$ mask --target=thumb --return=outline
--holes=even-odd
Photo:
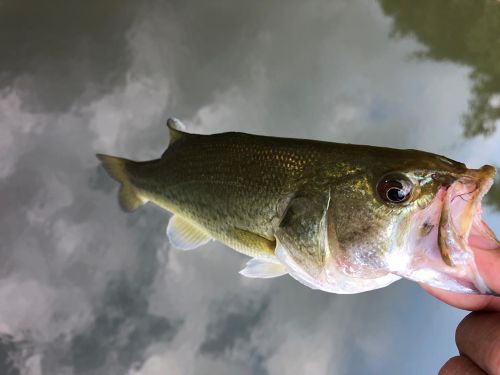
[[[484,249],[476,248],[474,252],[475,261],[478,269],[479,273],[483,278],[488,287],[495,293],[500,296],[500,246],[496,249]]]

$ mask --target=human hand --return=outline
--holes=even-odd
[[[440,370],[439,375],[465,375],[486,374],[500,375],[500,312],[482,312],[473,312],[463,319],[461,323],[457,327],[455,339],[460,355],[452,358],[447,361]]]
[[[440,370],[439,375],[469,375],[486,373],[500,375],[500,297],[479,295],[469,295],[450,292],[428,286],[422,285],[425,290],[435,297],[448,304],[462,309],[475,311],[462,320],[457,329],[455,338],[460,355],[449,359]],[[499,295],[500,293],[500,250],[487,250],[475,249],[475,259],[479,271],[488,286]]]

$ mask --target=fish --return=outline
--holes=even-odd
[[[493,232],[481,218],[481,200],[493,184],[496,170],[493,166],[485,165],[477,169],[469,169],[464,164],[443,156],[423,151],[290,138],[273,137],[234,132],[205,135],[185,132],[185,127],[179,120],[171,118],[167,121],[170,137],[168,147],[158,160],[137,161],[101,154],[97,155],[108,174],[119,183],[119,204],[125,212],[133,211],[148,201],[170,212],[166,233],[172,246],[181,250],[197,249],[214,239],[251,258],[239,274],[252,278],[272,278],[287,274],[310,288],[338,294],[358,293],[384,287],[402,278],[450,291],[469,294],[493,294],[479,273],[474,258],[474,251],[481,249],[500,252],[500,243]]]

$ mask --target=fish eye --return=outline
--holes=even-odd
[[[399,173],[389,173],[391,174],[384,175],[379,181],[377,185],[377,192],[381,199],[387,202],[394,203],[403,203],[409,200],[412,195],[413,185],[409,178],[403,174]]]

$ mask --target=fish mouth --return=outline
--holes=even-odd
[[[395,244],[386,259],[390,272],[417,282],[449,291],[472,294],[494,294],[484,281],[478,271],[474,256],[475,252],[482,250],[500,251],[500,244],[494,233],[481,218],[481,200],[493,184],[495,172],[493,167],[487,165],[477,169],[469,169],[455,176],[434,176],[441,185],[433,201],[413,216],[409,225],[400,231],[406,238],[403,246]]]
[[[470,263],[476,249],[496,250],[500,248],[500,243],[493,232],[481,218],[482,210],[481,203],[482,199],[492,186],[495,174],[495,167],[486,165],[478,169],[471,169],[449,186],[440,188],[446,190],[446,194],[441,194],[443,201],[437,240],[441,257],[445,264],[452,267]]]

